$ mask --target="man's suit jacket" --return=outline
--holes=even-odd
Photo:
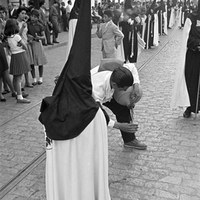
[[[39,22],[44,26],[48,25],[47,24],[47,20],[48,22],[47,17],[41,7],[39,10],[40,17],[39,15]]]
[[[116,49],[116,45],[120,45],[122,40],[124,36],[122,32],[120,31],[118,26],[117,26],[111,21],[108,22],[103,24],[99,28],[96,33],[99,38],[102,38],[102,51],[105,51],[105,53],[114,53]]]

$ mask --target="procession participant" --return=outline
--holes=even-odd
[[[140,23],[141,21],[139,17],[138,16],[138,9],[133,7],[130,0],[126,0],[124,6],[124,16],[123,21],[119,22],[121,23],[119,24],[122,29],[122,32],[124,35],[123,43],[124,51],[125,62],[137,63],[138,53],[138,27],[137,27]]]
[[[165,23],[165,19],[164,15],[166,11],[165,8],[165,4],[163,0],[161,0],[158,10],[159,10],[158,13],[158,18],[159,30],[159,34],[162,35],[166,32],[164,32]]]
[[[10,92],[11,89],[12,95],[14,97],[16,97],[16,95],[11,79],[9,74],[10,56],[8,52],[8,48],[6,48],[4,47],[8,45],[5,45],[4,42],[4,38],[5,40],[4,33],[4,29],[6,24],[7,12],[5,7],[0,5],[0,38],[1,52],[1,56],[2,62],[5,62],[5,57],[3,56],[6,56],[8,68],[7,68],[5,64],[3,68],[0,70],[1,72],[2,80],[0,80],[0,83],[1,85],[3,81],[3,85],[4,91],[3,90],[2,94],[6,94]],[[4,50],[5,52],[2,51]]]
[[[183,39],[182,43],[183,45],[181,49],[182,51],[183,58],[180,59],[180,64],[178,69],[173,92],[171,106],[173,109],[179,106],[184,107],[188,107],[183,114],[184,118],[189,118],[192,112],[197,113],[200,109],[199,93],[200,77],[200,0],[198,3],[198,8],[196,12],[190,14],[186,20],[183,31]]]
[[[85,0],[80,2],[80,10],[73,42],[68,59],[65,66],[62,71],[55,88],[52,96],[44,98],[41,108],[41,114],[39,118],[45,127],[47,136],[46,165],[46,192],[47,200],[88,200],[92,199],[99,200],[110,200],[108,181],[108,162],[107,129],[105,116],[99,106],[92,97],[92,89],[90,73],[91,47],[91,36],[90,27],[91,23],[90,0]]]
[[[67,59],[72,45],[75,32],[76,28],[76,26],[78,18],[80,8],[81,0],[76,0],[74,3],[73,7],[70,12],[69,19],[68,23],[69,23],[68,39],[68,42],[67,49],[66,57]],[[68,2],[70,3],[72,1]],[[72,4],[70,4],[68,4],[70,5]]]
[[[179,10],[178,24],[179,29],[182,29],[184,25],[184,13],[183,6],[183,2],[179,2],[179,6],[178,4]]]
[[[153,46],[154,34],[154,14],[156,6],[156,0],[154,0],[151,5],[147,11],[146,27],[145,33],[144,40],[146,44],[146,49],[148,49],[152,47]]]

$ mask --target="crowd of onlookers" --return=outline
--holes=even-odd
[[[41,85],[43,82],[43,67],[47,62],[43,46],[52,45],[59,43],[57,39],[60,31],[68,31],[68,23],[70,12],[72,8],[72,2],[69,0],[67,6],[63,1],[60,5],[59,1],[55,0],[49,8],[46,7],[45,0],[40,0],[37,9],[33,1],[30,0],[28,6],[24,5],[17,7],[9,3],[7,8],[0,5],[0,102],[6,102],[5,94],[9,93],[17,99],[17,103],[30,103],[30,99],[25,98],[29,95],[24,91],[26,87],[32,88],[36,85]],[[38,68],[39,78],[36,77],[36,65]]]

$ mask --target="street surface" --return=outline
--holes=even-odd
[[[139,130],[137,134],[138,139],[147,144],[149,148],[145,151],[141,151],[133,149],[124,149],[119,131],[113,129],[109,129],[108,137],[109,153],[109,183],[112,200],[200,200],[200,114],[194,120],[194,115],[189,119],[185,119],[181,116],[184,110],[180,109],[174,110],[170,110],[170,103],[176,67],[178,66],[177,55],[179,54],[181,42],[181,31],[176,28],[169,31],[169,36],[160,36],[160,43],[159,47],[143,51],[139,59],[137,66],[143,91],[143,96],[140,102],[135,106],[135,121],[139,123]],[[43,127],[38,120],[40,104],[42,98],[51,95],[54,87],[54,77],[60,73],[66,61],[66,55],[67,33],[61,33],[59,37],[60,44],[51,48],[45,49],[48,61],[44,71],[44,84],[35,86],[33,89],[26,89],[32,104],[16,104],[16,100],[9,94],[5,95],[7,100],[6,103],[0,103],[0,189],[0,199],[5,200],[45,200],[45,154],[43,153],[45,149],[45,143],[43,131]],[[92,68],[99,64],[101,57],[101,40],[96,37],[92,37],[92,58],[91,60]],[[41,161],[32,161],[43,154]],[[115,117],[110,113],[111,117]],[[35,162],[36,164],[31,168]]]

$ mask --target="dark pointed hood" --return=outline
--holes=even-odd
[[[132,9],[133,8],[132,5],[132,0],[125,0],[124,6],[124,10],[128,9]]]
[[[76,0],[74,3],[72,10],[71,9],[69,20],[74,19],[78,19],[79,12],[81,4],[81,0]]]
[[[47,136],[52,139],[57,140],[64,140],[71,139],[79,135],[94,118],[99,107],[98,106],[92,97],[92,89],[90,72],[91,66],[90,62],[91,58],[91,29],[90,25],[91,21],[90,0],[84,0],[80,2],[80,7],[77,25],[72,45],[67,62],[64,67],[53,92],[53,96],[44,99],[41,108],[41,114],[39,119],[46,129]]]

